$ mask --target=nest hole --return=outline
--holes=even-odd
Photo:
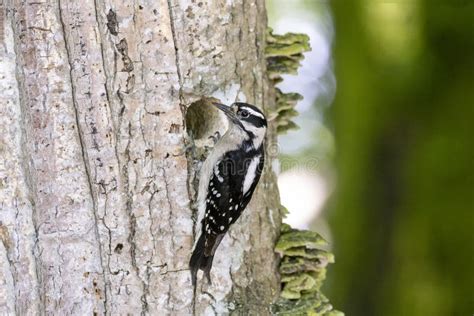
[[[186,124],[188,136],[193,139],[196,146],[202,146],[210,140],[211,136],[214,136],[216,132],[223,133],[227,126],[227,121],[217,108],[211,103],[218,101],[217,99],[203,98],[189,105],[186,114]]]

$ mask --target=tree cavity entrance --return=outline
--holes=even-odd
[[[188,135],[194,141],[195,145],[201,147],[207,145],[208,142],[212,142],[213,137],[215,137],[217,131],[222,135],[223,131],[224,133],[227,126],[227,121],[224,116],[211,102],[219,102],[219,100],[211,98],[203,98],[189,105],[186,114],[186,126]]]

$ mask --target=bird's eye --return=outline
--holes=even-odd
[[[247,118],[249,116],[249,112],[245,110],[239,110],[238,113],[238,115],[244,118]]]

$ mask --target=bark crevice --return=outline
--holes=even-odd
[[[58,15],[64,39],[64,44],[68,66],[69,66],[69,78],[71,90],[72,105],[75,117],[77,129],[78,143],[80,147],[85,174],[92,204],[92,208],[95,225],[94,226],[94,232],[97,243],[100,264],[102,269],[102,276],[104,284],[104,313],[108,314],[108,306],[109,284],[107,276],[107,270],[104,263],[104,254],[102,242],[99,231],[99,218],[98,213],[97,200],[91,175],[91,169],[86,146],[83,137],[84,137],[79,118],[78,104],[76,96],[76,90],[75,83],[73,79],[73,75],[74,67],[72,57],[69,48],[68,32],[66,30],[62,9],[62,0],[58,0]]]
[[[19,314],[26,312],[37,313],[45,310],[45,291],[41,268],[43,266],[39,244],[39,232],[38,213],[36,205],[37,196],[36,198],[35,178],[30,167],[32,156],[27,145],[28,141],[28,125],[31,120],[28,116],[28,97],[24,79],[26,75],[21,65],[23,56],[21,49],[21,44],[18,35],[24,31],[16,20],[15,15],[19,14],[9,6],[7,17],[11,20],[12,41],[13,49],[15,56],[14,60],[15,64],[14,75],[17,81],[18,93],[18,102],[20,137],[20,142],[23,146],[19,144],[21,156],[19,157],[20,169],[20,173],[23,177],[25,188],[23,193],[31,208],[31,223],[34,233],[31,240],[32,248],[31,258],[34,266],[33,274],[27,276],[19,274],[15,275],[18,279],[30,277],[34,280],[28,280],[33,286],[33,288],[16,288],[14,292],[28,291],[33,294],[27,298],[27,301],[23,300],[21,304],[15,305],[15,312]],[[18,236],[24,233],[25,227],[19,227],[24,231],[17,231]],[[29,309],[21,305],[29,303]],[[18,252],[18,256],[26,254]]]

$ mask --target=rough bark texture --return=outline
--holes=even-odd
[[[211,117],[215,124],[207,124],[205,133],[212,134],[220,121],[198,100],[211,95],[225,102],[243,100],[268,109],[273,107],[265,71],[264,42],[266,15],[263,1],[255,0],[243,1],[155,0],[151,1],[75,0],[23,1],[6,1],[1,9],[0,78],[0,314],[154,314],[185,314],[268,313],[268,305],[277,295],[279,286],[273,249],[280,221],[274,175],[271,171],[271,161],[267,161],[266,173],[249,208],[223,241],[215,257],[212,287],[202,281],[194,294],[187,266],[193,242],[195,186],[199,162],[194,154],[195,132],[185,127],[185,122],[200,119],[185,116],[190,105],[203,117]],[[271,128],[267,143],[271,143],[275,136]]]

